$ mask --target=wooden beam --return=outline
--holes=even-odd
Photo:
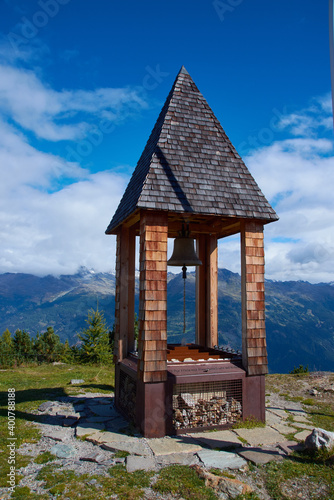
[[[216,235],[218,238],[231,235],[240,232],[240,220],[232,219],[226,219],[215,217],[210,218],[212,219],[205,218],[201,221],[202,220],[195,221],[189,220],[189,229],[192,237],[195,238],[201,234],[206,235]],[[185,221],[181,219],[178,221],[169,222],[168,227],[168,237],[175,238],[182,229],[182,225]]]

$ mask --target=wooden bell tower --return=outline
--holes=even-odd
[[[106,232],[117,235],[116,278],[115,337],[116,405],[128,418],[132,420],[146,437],[161,437],[192,425],[192,431],[203,430],[205,418],[180,423],[175,420],[178,410],[174,403],[184,397],[180,383],[190,391],[202,372],[201,388],[213,380],[229,406],[234,405],[242,418],[253,416],[264,421],[264,376],[267,372],[267,360],[265,326],[263,225],[279,219],[262,193],[207,103],[186,70],[182,67],[169,94],[121,201]],[[180,359],[174,360],[183,348],[167,346],[167,237],[175,238],[186,221],[192,236],[197,240],[197,252],[202,264],[196,268],[196,345],[187,347],[194,363],[186,364]],[[218,239],[237,233],[241,234],[242,306],[242,360],[214,350],[218,344]],[[140,240],[139,319],[138,353],[134,353],[135,249],[136,234]],[[221,410],[219,427],[230,424]],[[238,397],[231,388],[233,380],[240,389]],[[193,400],[199,399],[194,391]]]

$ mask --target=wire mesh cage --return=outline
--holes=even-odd
[[[131,377],[126,373],[122,370],[120,371],[119,392],[119,396],[118,403],[121,409],[128,418],[130,420],[135,421],[136,396],[136,380]]]
[[[176,430],[185,429],[191,429],[207,427],[212,427],[228,425],[235,423],[242,417],[242,380],[232,380],[228,381],[219,381],[175,384],[173,388],[173,425]]]

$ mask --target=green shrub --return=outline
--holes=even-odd
[[[294,367],[294,369],[288,373],[292,374],[308,374],[309,372],[308,364],[305,368],[301,363],[299,366],[300,367]]]

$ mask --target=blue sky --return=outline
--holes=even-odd
[[[266,196],[278,212],[281,221],[265,227],[267,278],[334,282],[334,250],[333,195],[334,171],[327,2],[311,0],[227,0],[116,2],[104,0],[2,0],[0,8],[0,226],[0,272],[29,272],[41,275],[73,273],[80,265],[106,272],[114,267],[115,239],[103,235],[181,65],[185,65]],[[235,271],[239,269],[239,240],[234,238],[220,242],[220,265]]]

